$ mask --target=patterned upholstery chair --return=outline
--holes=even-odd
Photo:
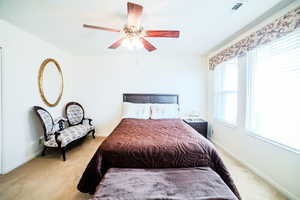
[[[43,157],[47,149],[50,148],[55,148],[59,149],[62,153],[64,162],[66,159],[65,152],[68,146],[77,141],[84,138],[90,133],[92,134],[94,139],[95,130],[92,124],[92,120],[84,118],[84,111],[81,105],[75,102],[67,103],[66,110],[67,121],[66,119],[59,120],[56,124],[50,114],[50,113],[41,107],[37,106],[34,106],[34,110],[39,117],[42,123],[44,131],[44,148],[42,154]],[[62,130],[65,122],[68,122],[68,126]]]

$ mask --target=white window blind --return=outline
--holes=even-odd
[[[214,72],[215,88],[215,92],[214,96],[215,98],[214,117],[219,120],[227,123],[235,125],[237,120],[237,116],[238,82],[238,58],[235,58],[228,61],[224,62],[218,66],[216,68]]]
[[[295,149],[300,150],[300,29],[299,29],[277,40],[257,48],[248,54],[248,62],[247,67],[248,71],[247,98],[247,105],[246,128],[253,133],[273,141]]]

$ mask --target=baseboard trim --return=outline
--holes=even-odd
[[[300,198],[298,197],[294,194],[290,192],[285,188],[283,187],[268,176],[267,176],[262,172],[247,162],[244,161],[237,157],[223,145],[216,141],[211,138],[211,142],[215,144],[215,145],[219,147],[233,158],[245,166],[255,174],[264,180],[269,184],[271,185],[284,195],[290,200],[300,200]]]

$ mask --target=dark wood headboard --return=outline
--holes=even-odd
[[[179,96],[176,94],[143,94],[135,93],[137,94],[131,93],[126,93],[124,94],[123,95],[123,102],[140,103],[151,103],[156,104],[154,103],[165,104],[179,104]]]

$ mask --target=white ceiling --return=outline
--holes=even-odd
[[[104,51],[126,51],[122,48],[115,50],[106,49],[119,37],[119,33],[115,33],[82,28],[83,23],[115,28],[119,28],[123,27],[127,19],[127,0],[20,0],[0,0],[0,17],[54,45],[75,55],[97,55]],[[235,0],[191,0],[187,1],[181,0],[149,0],[147,1],[137,0],[130,1],[144,6],[144,11],[141,23],[145,29],[159,29],[180,30],[181,34],[179,39],[158,38],[148,38],[159,50],[156,51],[178,53],[191,53],[204,54],[227,38],[241,29],[274,6],[283,0],[250,0],[234,13],[231,9]]]

